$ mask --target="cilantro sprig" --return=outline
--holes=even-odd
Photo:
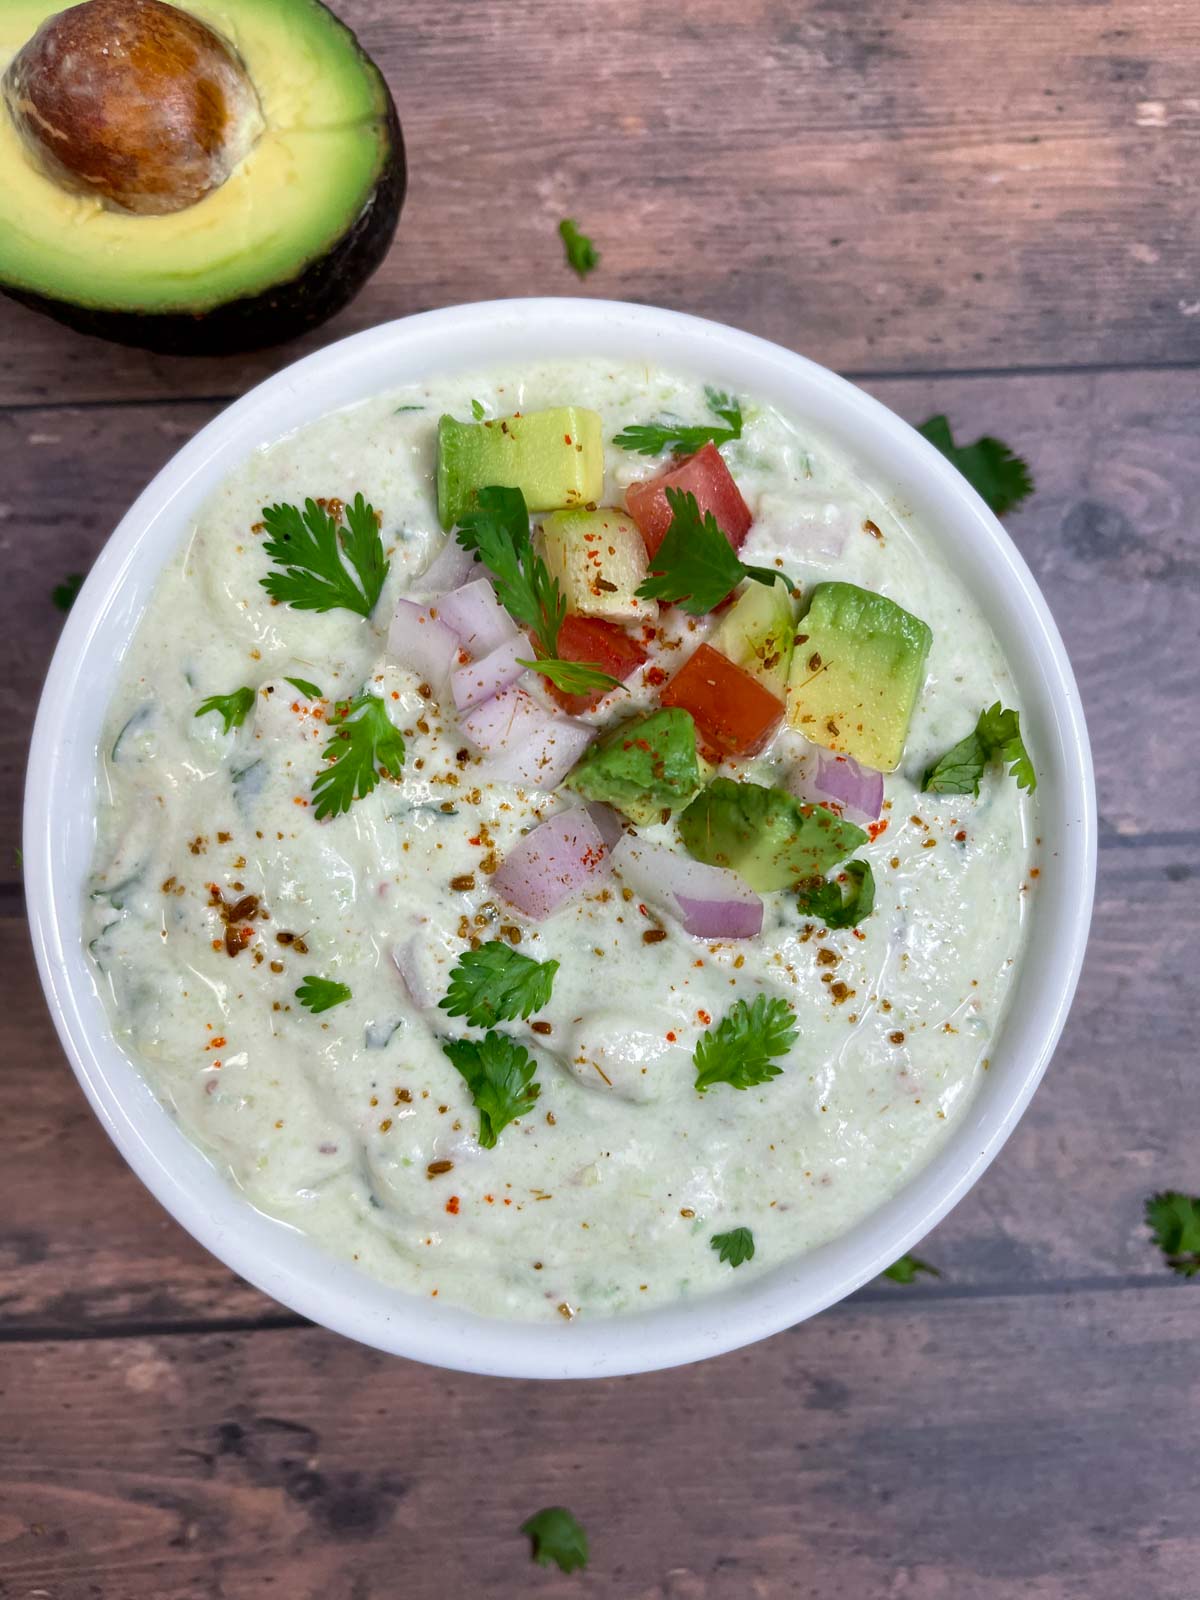
[[[711,387],[706,387],[705,393],[710,409],[725,425],[684,425],[665,421],[653,424],[629,426],[612,439],[615,445],[631,452],[652,456],[660,454],[669,448],[678,453],[691,454],[710,442],[719,445],[742,437],[743,421],[739,400]]]
[[[547,1567],[554,1561],[564,1574],[585,1567],[589,1559],[588,1538],[584,1528],[570,1511],[563,1507],[555,1506],[542,1509],[522,1524],[520,1532],[531,1540],[531,1555],[534,1562]]]
[[[931,766],[924,775],[922,786],[924,792],[979,795],[982,776],[989,762],[996,760],[1008,765],[1010,774],[1020,788],[1032,793],[1037,787],[1036,773],[1020,732],[1019,712],[1002,707],[998,701],[981,713],[975,729]]]
[[[905,1285],[913,1283],[920,1273],[935,1277],[941,1276],[939,1270],[914,1255],[906,1253],[884,1270],[882,1276],[892,1281]]]
[[[213,695],[203,701],[195,713],[196,719],[214,712],[222,716],[223,730],[227,735],[234,727],[241,727],[255,701],[255,689],[244,686],[226,695]]]
[[[1177,1191],[1163,1191],[1147,1199],[1145,1211],[1146,1222],[1169,1267],[1184,1279],[1200,1276],[1200,1197],[1189,1196]]]
[[[353,990],[346,984],[314,975],[305,977],[294,993],[302,1005],[317,1015],[351,999]]]
[[[269,537],[262,547],[278,568],[259,581],[272,598],[298,609],[323,612],[342,607],[368,618],[379,598],[388,570],[375,509],[359,494],[345,507],[346,529],[342,530],[330,513],[309,497],[302,512],[293,504],[278,504],[263,508],[262,517]]]
[[[870,915],[874,908],[875,884],[872,868],[867,861],[853,860],[840,867],[838,877],[845,875],[849,881],[844,890],[839,880],[815,879],[798,885],[797,900],[801,914],[821,921],[828,929],[837,930],[853,927]]]
[[[710,510],[701,515],[695,494],[669,486],[664,492],[673,515],[671,523],[653,559],[654,570],[635,591],[639,597],[674,603],[695,616],[706,615],[746,578],[772,587],[781,573],[776,570],[748,565],[739,560]]]
[[[710,1247],[717,1251],[720,1261],[735,1268],[752,1259],[755,1253],[755,1246],[752,1231],[745,1227],[738,1227],[727,1232],[713,1235],[710,1241]]]
[[[535,1081],[536,1063],[523,1047],[505,1034],[490,1029],[481,1040],[442,1040],[442,1051],[464,1079],[479,1114],[479,1143],[486,1148],[493,1148],[501,1131],[513,1121],[531,1110],[540,1093],[540,1085]]]
[[[558,231],[563,242],[567,264],[582,280],[599,265],[600,253],[591,238],[580,231],[576,222],[570,218],[563,218],[558,225]]]
[[[716,1026],[706,1030],[697,1043],[693,1057],[697,1073],[694,1087],[702,1094],[712,1086],[723,1083],[740,1090],[758,1086],[780,1075],[783,1069],[771,1058],[786,1054],[796,1042],[798,1035],[792,1010],[785,1000],[760,993],[751,1004],[739,998]]]
[[[969,446],[955,445],[947,416],[937,413],[918,426],[917,430],[954,464],[994,513],[999,516],[1014,508],[1033,492],[1034,484],[1027,462],[1014,454],[1008,444],[985,435]]]
[[[559,963],[555,960],[540,962],[523,955],[499,940],[490,940],[477,949],[464,952],[451,972],[448,991],[438,1004],[452,1016],[465,1016],[469,1025],[483,1028],[503,1020],[525,1019],[548,1004]]]
[[[370,694],[363,694],[352,700],[337,703],[328,719],[332,732],[324,751],[328,766],[318,773],[312,784],[314,815],[318,821],[348,811],[354,800],[364,798],[376,789],[380,776],[398,778],[405,759],[405,740],[389,719],[384,701]]]

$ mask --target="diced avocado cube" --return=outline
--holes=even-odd
[[[437,483],[439,516],[444,529],[451,529],[471,506],[480,488],[490,485],[520,488],[531,513],[595,504],[603,493],[603,447],[600,416],[591,410],[575,407],[561,407],[498,419],[466,423],[445,414],[439,421]]]
[[[784,790],[719,777],[686,808],[678,823],[681,840],[695,860],[735,870],[753,890],[765,892],[790,888],[815,877],[822,877],[868,840],[865,832],[827,808],[803,804]]]
[[[902,757],[911,715],[923,682],[932,635],[928,625],[883,595],[843,582],[824,582],[813,589],[808,612],[798,625],[788,692],[788,723],[813,742],[879,770],[894,771]]]
[[[726,657],[755,677],[782,702],[785,698],[796,630],[790,585],[780,576],[771,587],[751,581],[726,614],[709,642]]]
[[[538,538],[546,564],[565,594],[569,611],[621,621],[636,620],[653,615],[657,609],[655,602],[639,599],[636,592],[648,572],[644,540],[636,524],[625,512],[608,506],[593,510],[579,509],[554,512],[543,521]]]
[[[697,752],[695,726],[686,712],[668,708],[637,716],[615,726],[592,745],[564,783],[587,800],[603,802],[615,807],[636,824],[645,825],[663,820],[665,814],[680,809],[694,799],[714,770]]]

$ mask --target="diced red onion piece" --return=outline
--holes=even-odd
[[[495,695],[515,682],[527,669],[517,663],[522,659],[533,659],[527,638],[518,634],[478,660],[455,669],[451,676],[451,686],[456,707],[462,712]]]
[[[597,734],[594,728],[549,710],[521,689],[508,688],[471,709],[461,722],[463,732],[480,749],[492,757],[489,776],[499,781],[522,782],[547,791],[554,789],[576,763],[585,748]]]
[[[476,657],[483,657],[517,634],[516,626],[499,602],[491,585],[486,579],[479,578],[442,595],[433,607],[438,618],[457,635],[463,647]]]
[[[412,670],[432,687],[444,686],[458,657],[459,641],[455,632],[433,616],[430,608],[402,598],[398,600],[388,631],[387,652],[392,658]]]
[[[522,914],[541,920],[608,870],[607,853],[599,830],[585,808],[577,805],[546,820],[517,842],[491,880],[492,887]]]
[[[734,871],[696,862],[662,845],[654,844],[629,833],[613,849],[612,866],[635,894],[662,907],[679,920],[687,933],[700,938],[737,939],[754,937],[762,931],[763,901]]]
[[[847,819],[856,823],[867,823],[878,819],[882,812],[884,795],[884,777],[881,772],[861,766],[850,756],[814,749],[797,763],[789,777],[789,789],[801,799],[816,804],[835,804]]]
[[[413,587],[424,593],[441,594],[465,584],[471,577],[476,564],[474,555],[460,546],[454,536],[449,536],[435,557],[421,574],[413,580]]]
[[[413,1003],[420,1010],[428,1010],[435,1005],[437,999],[421,970],[419,954],[423,942],[422,935],[414,935],[406,941],[393,947],[392,958]]]
[[[627,831],[619,814],[612,808],[602,802],[587,802],[585,807],[595,823],[608,849],[613,849]]]

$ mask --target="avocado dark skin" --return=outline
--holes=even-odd
[[[389,149],[378,182],[355,224],[328,254],[313,261],[295,277],[258,294],[231,301],[202,313],[142,313],[93,309],[49,297],[0,286],[7,296],[80,332],[167,355],[225,355],[260,349],[288,341],[322,324],[350,303],[382,262],[394,238],[406,192],[407,172],[402,132],[396,108],[388,92],[386,131]]]

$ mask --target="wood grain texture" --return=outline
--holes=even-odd
[[[1015,1600],[1192,1600],[1200,1555],[1194,1511],[1195,1420],[1200,1411],[1194,1294],[1171,1285],[1132,1292],[923,1305],[919,1294],[878,1304],[851,1303],[763,1346],[679,1371],[587,1385],[514,1384],[419,1370],[314,1330],[10,1348],[0,1446],[0,1595],[7,1600],[251,1600],[282,1593],[294,1600],[437,1600],[470,1596],[619,1597],[623,1600]],[[589,1528],[592,1564],[568,1578],[533,1567],[519,1526],[536,1508],[567,1503]]]
[[[989,1173],[921,1248],[945,1276],[922,1290],[928,1298],[954,1298],[965,1293],[1048,1291],[1056,1286],[1162,1282],[1167,1275],[1142,1226],[1144,1200],[1157,1187],[1195,1187],[1195,1151],[1200,1148],[1200,1099],[1194,1092],[1194,1029],[1181,1001],[1200,962],[1200,915],[1195,892],[1200,846],[1186,848],[1145,845],[1104,850],[1093,937],[1079,994],[1063,1042],[1030,1110]],[[277,1309],[208,1256],[166,1216],[121,1161],[84,1103],[39,1003],[24,928],[12,917],[0,918],[0,966],[29,1000],[5,1026],[6,1051],[0,1058],[0,1121],[5,1155],[0,1165],[0,1329],[71,1333],[135,1325],[156,1327],[218,1325],[276,1315]],[[1200,1286],[1192,1299],[1200,1332]]]
[[[577,292],[554,231],[562,215],[577,216],[604,254],[583,292],[673,305],[745,326],[845,370],[902,370],[1195,360],[1200,354],[1200,219],[1193,182],[1200,117],[1200,15],[1191,0],[988,0],[928,0],[902,8],[887,0],[692,0],[684,11],[643,0],[606,0],[565,12],[550,1],[340,0],[338,7],[384,68],[403,117],[411,168],[410,196],[392,256],[356,304],[308,344],[238,362],[162,359],[77,337],[14,305],[0,309],[0,402],[36,403],[237,392],[303,348],[417,309],[497,296]]]
[[[948,411],[961,438],[996,433],[1030,458],[1038,484],[1038,494],[1008,523],[1057,616],[1079,679],[1095,752],[1101,811],[1107,830],[1127,836],[1175,831],[1191,825],[1195,792],[1195,741],[1179,738],[1166,720],[1146,715],[1148,693],[1185,711],[1196,681],[1193,655],[1179,644],[1200,636],[1200,566],[1192,508],[1200,502],[1200,420],[1194,372],[1137,373],[874,381],[867,387],[913,422],[939,410]],[[77,411],[0,412],[0,561],[8,578],[0,597],[0,671],[12,690],[12,710],[0,723],[0,839],[17,839],[22,774],[37,695],[62,619],[50,602],[50,589],[66,572],[85,569],[146,480],[216,408],[178,404]],[[11,851],[0,860],[0,883],[15,874]]]

